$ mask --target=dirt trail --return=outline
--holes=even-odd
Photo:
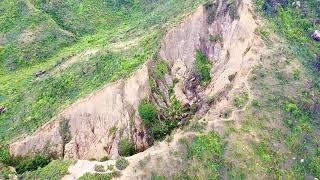
[[[55,68],[51,73],[52,74],[60,74],[57,72],[61,72],[65,70],[69,67],[76,63],[78,63],[82,61],[86,61],[90,59],[89,58],[95,55],[99,52],[100,49],[96,48],[97,49],[90,49],[78,54],[71,57],[64,62],[62,62],[62,64]]]

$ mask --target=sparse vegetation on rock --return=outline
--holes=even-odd
[[[212,67],[212,65],[211,63],[203,53],[199,50],[196,52],[195,59],[195,64],[196,72],[201,76],[203,84],[206,84],[211,80],[210,71]]]

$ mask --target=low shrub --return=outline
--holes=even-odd
[[[136,152],[134,144],[130,142],[128,138],[127,138],[120,140],[120,142],[118,144],[118,152],[120,156],[125,156],[125,157],[134,155]]]
[[[138,108],[139,114],[140,116],[146,124],[148,124],[155,120],[156,119],[157,111],[156,107],[152,104],[146,100],[143,100],[140,104]]]
[[[211,80],[210,71],[212,67],[212,65],[204,54],[199,50],[197,50],[196,55],[195,64],[197,73],[201,76],[202,81],[204,84],[204,85],[206,84]]]
[[[159,140],[161,140],[171,133],[174,129],[178,127],[178,122],[173,120],[167,120],[161,121],[159,120],[154,123],[150,130],[152,135],[154,139]]]
[[[8,148],[7,147],[4,147],[0,148],[0,162],[1,162],[5,165],[10,166],[14,166],[18,163],[17,162],[16,158],[15,158],[11,156]]]
[[[116,161],[116,165],[117,169],[122,170],[124,170],[129,164],[128,160],[125,159],[125,158],[121,158]]]

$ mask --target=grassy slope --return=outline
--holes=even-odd
[[[125,4],[113,3],[119,1],[81,1],[77,0],[59,1],[52,1],[49,5],[46,1],[36,0],[31,1],[23,0],[10,1],[6,0],[1,2],[1,6],[0,26],[0,37],[5,37],[7,43],[0,46],[0,75],[0,105],[7,107],[8,111],[0,116],[0,141],[5,143],[22,134],[31,132],[49,120],[71,103],[97,89],[107,83],[127,76],[156,52],[162,35],[168,26],[180,18],[182,14],[190,13],[203,0],[189,0],[185,1],[171,0],[149,1],[145,0],[135,1],[127,1],[133,3]],[[94,48],[101,49],[97,55],[82,63],[77,63],[58,73],[52,73],[55,67],[70,57],[83,51]],[[115,49],[113,45],[131,41],[137,42],[132,46],[125,49]],[[27,44],[19,43],[26,31],[33,32],[35,38],[25,40]],[[39,79],[34,78],[34,74],[39,70],[48,70],[47,75]]]
[[[305,3],[304,11],[289,5],[278,9],[278,13],[270,14],[264,7],[265,0],[258,0],[256,5],[260,14],[265,17],[266,26],[260,30],[261,35],[271,51],[265,55],[262,55],[258,66],[254,70],[251,80],[251,84],[254,94],[255,100],[242,116],[243,121],[240,129],[236,129],[230,126],[228,139],[229,143],[226,160],[230,166],[227,172],[227,176],[235,178],[248,178],[252,177],[259,178],[263,177],[276,178],[303,179],[307,177],[320,177],[320,159],[319,140],[320,127],[319,123],[320,117],[319,109],[320,105],[319,72],[315,69],[316,58],[315,54],[320,51],[320,44],[313,41],[310,37],[310,33],[320,26],[312,23],[317,16],[317,8],[320,4],[312,0]],[[286,38],[285,42],[274,38],[274,33]]]

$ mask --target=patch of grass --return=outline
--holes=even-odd
[[[63,177],[68,174],[68,167],[74,163],[74,161],[64,160],[55,160],[51,162],[46,166],[41,168],[39,168],[35,171],[31,172],[27,172],[21,175],[20,178],[25,179],[59,179]]]
[[[185,139],[179,141],[186,150],[186,152],[182,155],[185,162],[185,168],[179,173],[174,177],[180,179],[206,179],[210,176],[210,179],[220,179],[221,177],[220,171],[224,165],[223,157],[224,151],[224,146],[222,140],[216,133],[212,132],[204,135],[197,136],[192,140]]]
[[[202,82],[204,85],[206,84],[211,80],[210,71],[212,69],[212,65],[205,55],[199,50],[196,52],[195,67],[197,72],[201,77],[202,78]]]
[[[121,175],[122,174],[118,171],[113,171],[112,173],[106,174],[97,174],[87,173],[83,175],[83,176],[78,179],[80,180],[110,180],[115,177],[120,177]]]
[[[167,178],[165,176],[161,176],[152,174],[151,179],[152,180],[164,180]]]
[[[240,108],[244,107],[247,102],[249,99],[249,97],[247,93],[245,92],[246,93],[242,93],[234,98],[233,101],[233,105],[238,108]]]
[[[116,161],[116,165],[117,169],[122,170],[124,170],[129,164],[128,160],[125,159],[125,158],[121,158]]]
[[[164,75],[169,73],[169,69],[167,64],[163,61],[161,61],[157,63],[155,68],[155,72],[156,78],[163,80],[164,80],[165,77],[166,76]]]

